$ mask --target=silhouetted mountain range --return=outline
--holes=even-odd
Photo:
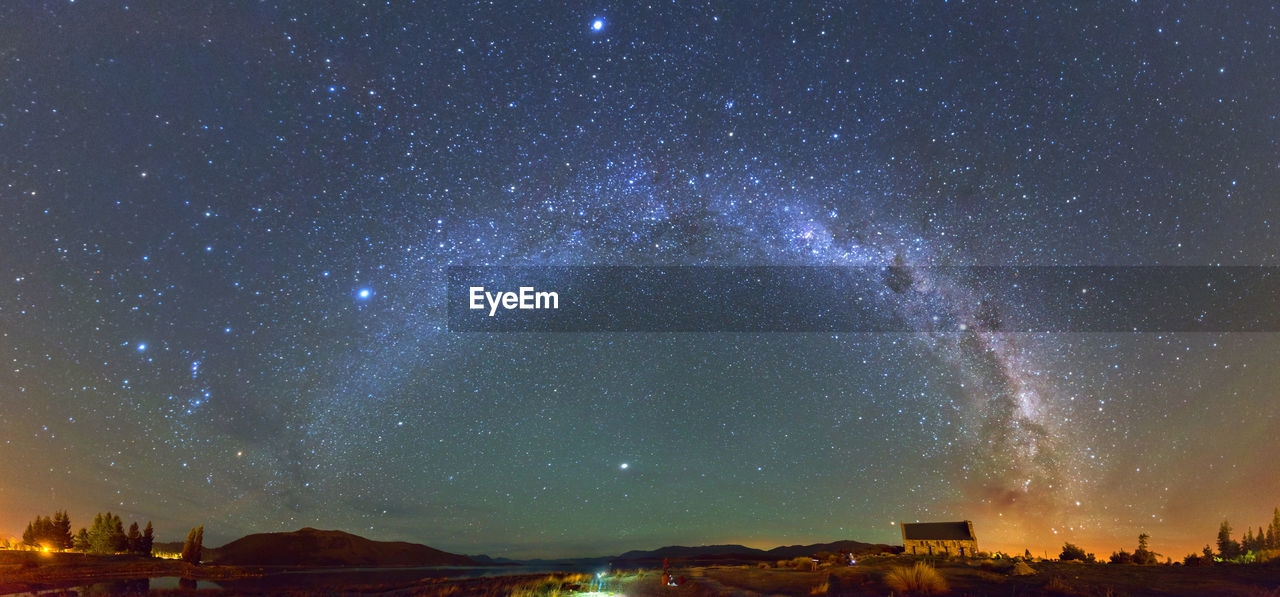
[[[668,546],[652,550],[633,550],[614,556],[583,558],[516,560],[507,558],[494,558],[484,555],[469,556],[473,559],[487,564],[508,565],[566,565],[581,566],[612,565],[621,567],[660,565],[663,559],[682,565],[720,563],[770,561],[810,556],[823,552],[864,554],[901,551],[901,547],[883,544],[874,544],[848,540],[826,543],[783,546],[765,550],[733,544],[725,545],[690,546]]]
[[[811,556],[823,552],[864,554],[901,551],[901,547],[848,540],[817,544],[781,546],[765,550],[738,545],[668,546],[650,550],[632,550],[618,555],[585,558],[533,559],[520,560],[482,555],[469,556],[451,553],[414,543],[376,541],[345,532],[305,528],[292,532],[251,534],[217,548],[204,548],[205,562],[234,565],[321,567],[326,566],[512,566],[516,565],[645,567],[660,565],[664,559],[678,565],[771,561]],[[170,552],[180,550],[181,543],[163,544]]]
[[[483,564],[466,556],[442,551],[423,545],[404,542],[385,542],[375,541],[341,531],[330,531],[304,528],[294,532],[268,533],[248,535],[216,549],[206,549],[206,560],[212,563],[233,565],[288,566],[473,566]]]

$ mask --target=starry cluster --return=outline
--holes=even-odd
[[[993,547],[1053,549],[1066,537],[1102,552],[1145,530],[1170,553],[1202,545],[1222,517],[1265,519],[1280,476],[1256,455],[1279,451],[1275,405],[1280,340],[1269,334],[528,335],[451,333],[445,324],[444,269],[453,264],[1035,264],[1277,264],[1280,14],[1274,6],[1126,2],[1076,7],[1062,2],[833,5],[569,3],[564,7],[438,2],[322,6],[318,3],[200,4],[47,2],[0,7],[0,479],[0,537],[54,504],[82,519],[101,509],[155,522],[162,540],[203,522],[213,545],[245,533],[315,526],[492,555],[589,555],[678,543],[780,544],[849,538],[894,542],[897,520],[973,518]],[[933,280],[929,302],[947,305],[947,280]]]

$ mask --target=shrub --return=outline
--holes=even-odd
[[[1256,554],[1256,562],[1261,563],[1280,560],[1280,549],[1263,549]]]
[[[918,562],[910,567],[892,567],[885,577],[886,584],[894,591],[908,594],[927,595],[938,595],[948,591],[947,583],[941,574],[934,568],[922,562]]]
[[[1117,552],[1113,552],[1109,559],[1110,563],[1115,564],[1133,564],[1133,555],[1123,550]]]
[[[1087,559],[1087,554],[1082,548],[1070,543],[1064,543],[1060,556],[1060,560],[1065,561],[1069,561],[1076,560],[1083,561]]]
[[[788,561],[787,565],[798,570],[808,570],[813,566],[813,562],[811,558],[807,557],[797,557]]]
[[[1153,553],[1148,550],[1140,550],[1135,551],[1132,555],[1132,563],[1140,565],[1154,565],[1158,563],[1158,561],[1154,553]]]

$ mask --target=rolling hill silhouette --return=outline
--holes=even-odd
[[[385,542],[375,541],[341,531],[319,530],[310,527],[291,532],[254,534],[243,537],[214,550],[208,550],[210,563],[235,565],[288,566],[465,566],[484,565],[469,557],[438,550],[424,545],[405,542]]]

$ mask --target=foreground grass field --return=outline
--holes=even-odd
[[[0,554],[0,594],[152,576],[172,576],[219,581],[223,589],[151,591],[156,594],[214,596],[229,595],[265,595],[354,594],[438,597],[540,597],[625,595],[633,597],[730,595],[748,597],[760,595],[899,596],[907,595],[1112,597],[1185,596],[1280,597],[1280,565],[1142,566],[1036,561],[1018,564],[1007,560],[939,560],[924,562],[905,556],[868,558],[851,567],[799,568],[766,564],[672,568],[672,576],[685,581],[677,587],[663,584],[660,570],[614,571],[601,578],[583,573],[532,574],[473,578],[396,579],[394,575],[371,574],[366,582],[319,587],[289,584],[265,590],[250,580],[261,571],[255,569],[211,566],[194,567],[175,561],[68,554]]]
[[[780,568],[734,567],[692,569],[682,573],[703,586],[743,595],[838,595],[861,596],[911,595],[1010,596],[1043,595],[1088,597],[1206,596],[1280,597],[1280,565],[1187,567],[1179,566],[1135,566],[1050,562],[1031,562],[1032,574],[1015,575],[1012,562],[934,561],[923,574],[917,570],[917,562],[905,557],[869,559],[857,566],[811,571]]]
[[[686,578],[682,586],[663,586],[660,571],[615,572],[608,576],[602,591],[577,584],[573,575],[535,578],[495,578],[437,582],[386,592],[391,595],[496,597],[502,595],[550,597],[576,595],[626,595],[631,597],[727,595],[745,597],[764,595],[895,596],[920,595],[976,596],[1139,597],[1155,596],[1214,597],[1280,597],[1280,565],[1183,567],[1179,566],[1130,566],[1052,562],[1033,562],[1016,573],[1012,561],[937,561],[925,564],[907,557],[875,558],[857,566],[804,570],[783,567],[729,566],[674,568],[671,575]]]

